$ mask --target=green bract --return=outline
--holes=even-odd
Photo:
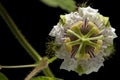
[[[104,59],[105,57],[109,57],[112,52],[113,54],[114,49],[113,44],[113,40],[116,36],[117,37],[115,33],[115,29],[111,27],[109,20],[109,17],[106,17],[100,14],[97,9],[94,9],[90,7],[87,7],[83,8],[79,7],[78,10],[79,11],[72,12],[68,14],[62,15],[59,17],[61,18],[57,25],[54,26],[49,35],[53,37],[55,37],[55,44],[60,46],[58,50],[57,48],[55,51],[56,56],[61,59],[65,59],[64,60],[60,68],[63,69],[70,71],[72,71],[71,70],[76,72],[80,75],[84,74],[88,74],[92,72],[97,72],[101,66],[103,66]]]

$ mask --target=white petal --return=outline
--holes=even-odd
[[[71,25],[81,20],[82,20],[82,18],[79,14],[78,12],[71,12],[73,13],[67,14],[65,16],[66,20],[66,24],[64,25],[66,29],[67,26],[67,29],[71,27]]]
[[[83,74],[89,74],[93,72],[97,72],[100,68],[100,67],[104,65],[103,64],[104,58],[102,56],[97,56],[97,57],[89,59],[90,60],[86,60],[80,61],[80,64],[84,72],[85,73],[80,73],[80,75]]]
[[[102,32],[102,33],[104,36],[103,45],[109,46],[109,45],[113,44],[113,39],[117,37],[117,35],[115,33],[115,29],[111,27],[109,27],[105,28]]]
[[[68,58],[70,59],[64,59],[64,62],[61,64],[60,69],[64,69],[70,71],[75,69],[77,65],[77,62],[72,58]]]
[[[60,28],[57,24],[56,27],[55,25],[49,34],[51,36],[55,37],[58,32],[59,32]]]
[[[56,56],[61,59],[71,58],[70,57],[70,56],[68,52],[67,52],[64,44],[60,47],[61,48],[56,51]]]
[[[98,10],[96,9],[90,8],[92,7],[82,8],[80,7],[78,10],[78,11],[80,15],[81,16],[85,18],[89,17],[90,16],[95,16],[97,14]]]

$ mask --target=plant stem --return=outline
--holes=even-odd
[[[11,17],[9,15],[5,9],[0,2],[0,14],[3,18],[7,24],[11,31],[17,39],[19,42],[25,49],[34,60],[38,62],[39,60],[40,62],[41,58],[40,56],[34,48],[33,50],[33,47],[29,44],[25,38],[19,30],[16,25],[13,21]]]
[[[41,64],[37,64],[39,65],[37,66],[29,73],[25,79],[25,80],[29,80],[33,77],[39,72],[46,68],[48,66],[47,59],[43,58],[40,63]],[[47,75],[46,74],[46,76],[47,76]]]
[[[54,76],[51,71],[49,67],[47,68],[45,68],[43,72],[44,74],[50,77],[54,77]],[[56,60],[58,58],[55,56],[53,57],[48,60],[48,64],[49,64]]]
[[[17,26],[7,12],[4,7],[3,7],[1,3],[0,4],[0,14],[3,18],[7,24],[11,31],[17,39],[19,42],[29,54],[36,62],[39,62],[43,59],[42,58],[38,53],[28,42],[22,34],[17,27]],[[46,75],[54,77],[51,71],[49,68],[50,67],[46,68],[42,71],[44,71],[44,73],[50,73],[52,74],[46,74]]]
[[[55,56],[53,57],[48,60],[48,64],[49,64],[56,60],[58,58]]]
[[[50,69],[49,67],[48,67],[44,69],[43,72],[46,76],[50,77],[54,77],[54,75]]]
[[[31,67],[35,67],[39,64],[31,64],[27,65],[23,65],[11,66],[4,66],[0,65],[1,70],[3,68],[26,68]]]
[[[40,64],[30,64],[26,65],[20,65],[10,66],[6,66],[0,65],[0,69],[5,68],[24,68],[31,67],[35,67],[39,65]],[[47,63],[48,61],[48,65],[57,59],[57,57],[55,56],[50,59],[48,59]],[[40,60],[40,62],[41,62],[41,61]],[[47,70],[47,72],[48,72],[48,71]]]

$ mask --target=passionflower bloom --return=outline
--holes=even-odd
[[[55,37],[55,44],[60,47],[59,48],[58,50],[57,48],[55,52],[57,57],[61,59],[64,59],[63,63],[62,63],[60,68],[63,69],[70,71],[72,71],[71,70],[76,72],[80,75],[84,74],[88,74],[92,72],[97,72],[102,65],[103,67],[103,62],[104,62],[106,57],[109,57],[114,50],[113,43],[113,39],[117,37],[115,33],[115,29],[111,27],[109,20],[109,18],[104,16],[99,13],[97,9],[94,9],[90,7],[84,7],[86,8],[79,7],[77,11],[69,13],[70,14],[61,15],[60,18],[59,22],[53,28],[49,34],[50,36]]]

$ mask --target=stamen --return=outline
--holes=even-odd
[[[83,25],[80,29],[80,30],[84,36],[88,31],[88,28],[87,24],[88,22],[86,18],[84,21],[84,23]]]
[[[71,52],[71,57],[74,57],[75,59],[79,58],[83,59],[94,58],[96,54],[96,52],[97,54],[99,50],[101,45],[100,46],[100,41],[99,42],[98,44],[98,40],[100,40],[104,39],[103,38],[103,35],[101,35],[99,30],[98,29],[98,28],[95,24],[91,22],[87,22],[87,18],[84,22],[84,25],[82,21],[80,21],[76,23],[68,30],[67,29],[67,34],[70,34],[66,36],[72,41],[68,41],[66,42],[67,48],[67,50],[71,51],[70,54]]]
[[[71,58],[75,58],[76,53],[78,49],[78,46],[74,46],[72,47],[73,49],[71,54]]]
[[[95,57],[94,52],[95,51],[91,50],[88,52],[91,58]]]

